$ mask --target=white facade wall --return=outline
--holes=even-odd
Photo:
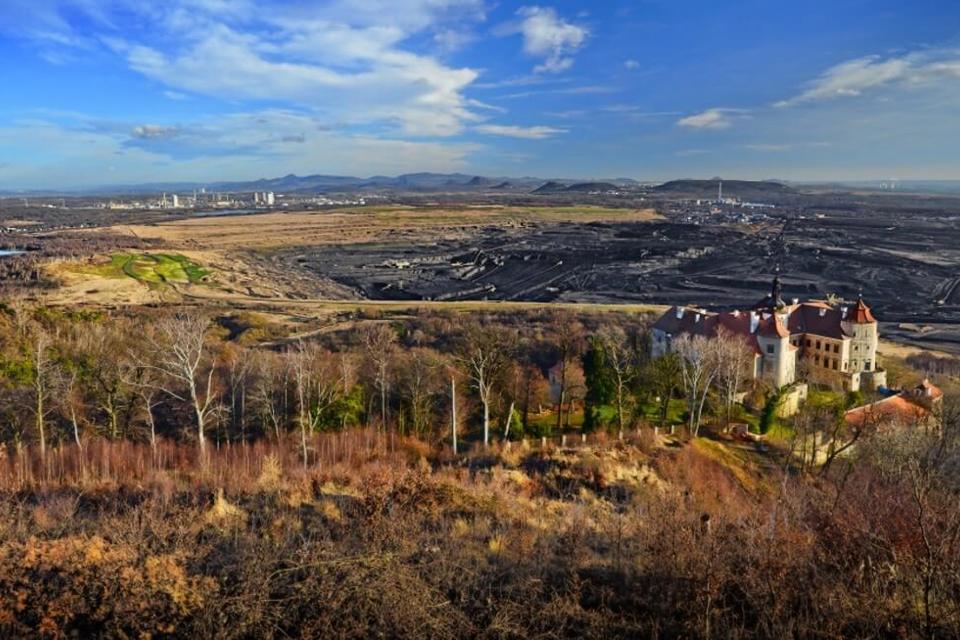
[[[762,374],[764,378],[769,380],[772,385],[778,388],[791,384],[795,381],[796,373],[796,352],[791,345],[788,337],[774,337],[756,336],[762,353]]]

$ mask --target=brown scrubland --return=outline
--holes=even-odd
[[[960,635],[960,414],[948,402],[925,428],[849,431],[837,426],[845,398],[810,409],[794,422],[783,421],[762,447],[727,434],[730,419],[754,422],[766,391],[742,381],[750,409],[731,402],[728,384],[686,390],[675,365],[647,358],[645,315],[528,309],[355,315],[339,328],[298,336],[290,327],[250,313],[202,313],[194,309],[58,310],[10,301],[0,320],[0,637],[390,637],[439,638],[482,637],[945,638]],[[797,455],[805,430],[831,434],[831,450],[857,443],[824,466]],[[923,375],[903,365],[904,383]]]
[[[525,450],[518,444],[456,458],[419,440],[356,430],[309,440],[319,454],[305,467],[293,442],[242,444],[210,450],[199,460],[196,447],[165,442],[154,450],[143,444],[96,442],[79,464],[76,444],[58,447],[43,464],[34,456],[14,457],[3,470],[0,536],[0,626],[5,637],[144,637],[730,637],[955,637],[960,621],[956,595],[960,580],[957,544],[956,476],[943,465],[955,450],[929,440],[890,439],[865,450],[843,474],[803,477],[772,468],[745,487],[730,469],[695,442],[672,450],[652,449],[644,440],[593,441],[586,447]],[[914,461],[897,460],[890,449],[919,454]]]

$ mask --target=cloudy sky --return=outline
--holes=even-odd
[[[960,2],[949,0],[631,0],[525,2],[507,0],[0,0],[0,188],[49,188],[178,180],[201,181],[315,173],[367,175],[425,171],[455,171],[507,176],[672,178],[713,176],[807,180],[910,178],[960,179]]]

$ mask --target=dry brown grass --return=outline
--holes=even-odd
[[[799,478],[770,476],[782,489],[774,499],[751,495],[717,457],[691,445],[642,453],[630,443],[611,442],[578,449],[531,450],[519,459],[486,451],[454,461],[417,441],[396,444],[369,431],[315,440],[316,456],[304,467],[293,442],[215,450],[201,460],[189,446],[164,443],[155,456],[143,445],[91,444],[88,477],[72,476],[69,447],[41,466],[30,453],[5,457],[0,477],[0,637],[245,637],[580,638],[625,637],[755,638],[890,637],[921,636],[924,623],[916,599],[923,558],[914,521],[903,512],[909,489],[865,467],[846,477],[842,495]],[[935,588],[934,637],[954,637],[960,629],[960,613],[947,597],[960,585],[951,576],[958,562],[943,554]],[[950,534],[938,519],[928,521],[927,535]],[[642,468],[660,477],[657,487],[643,479]],[[17,480],[21,462],[29,463],[30,477]]]
[[[125,225],[114,228],[117,232],[158,239],[179,248],[221,251],[368,242],[390,238],[394,240],[407,236],[421,240],[463,237],[468,231],[487,226],[507,226],[535,222],[649,221],[661,218],[654,210],[612,209],[586,206],[574,207],[492,207],[434,208],[369,208],[315,212],[270,213],[239,216],[210,217],[148,225]]]
[[[156,289],[131,279],[103,277],[86,269],[84,263],[67,261],[46,265],[46,275],[61,286],[43,294],[47,305],[103,305],[184,302],[207,304],[229,304],[237,307],[297,311],[335,311],[353,309],[410,309],[431,304],[418,304],[351,300],[354,292],[334,281],[311,275],[311,286],[318,287],[324,299],[308,299],[297,282],[289,282],[285,274],[264,271],[264,266],[246,255],[250,251],[266,252],[287,247],[335,245],[380,241],[402,242],[406,237],[415,242],[467,237],[488,226],[513,227],[534,223],[659,220],[661,216],[652,209],[612,209],[592,206],[534,207],[467,206],[459,208],[376,207],[318,212],[295,212],[197,218],[149,225],[118,225],[110,230],[139,244],[146,240],[160,243],[163,251],[176,251],[216,274],[214,285],[178,285]],[[478,302],[432,304],[464,310],[481,310],[493,303],[502,308],[511,303]],[[564,305],[575,310],[618,306],[616,305]],[[513,303],[516,308],[534,308],[540,306]],[[82,229],[77,234],[91,233]]]

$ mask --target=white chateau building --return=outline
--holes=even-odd
[[[780,279],[775,277],[772,292],[751,310],[714,313],[691,307],[673,307],[656,322],[652,331],[652,351],[655,358],[670,351],[673,339],[683,334],[698,335],[713,339],[722,332],[743,337],[754,353],[753,377],[765,380],[777,388],[791,384],[801,378],[805,381],[827,385],[834,389],[847,391],[870,390],[886,386],[886,372],[877,365],[878,323],[861,297],[854,303],[818,301],[799,302],[796,298],[789,305],[782,300]]]

